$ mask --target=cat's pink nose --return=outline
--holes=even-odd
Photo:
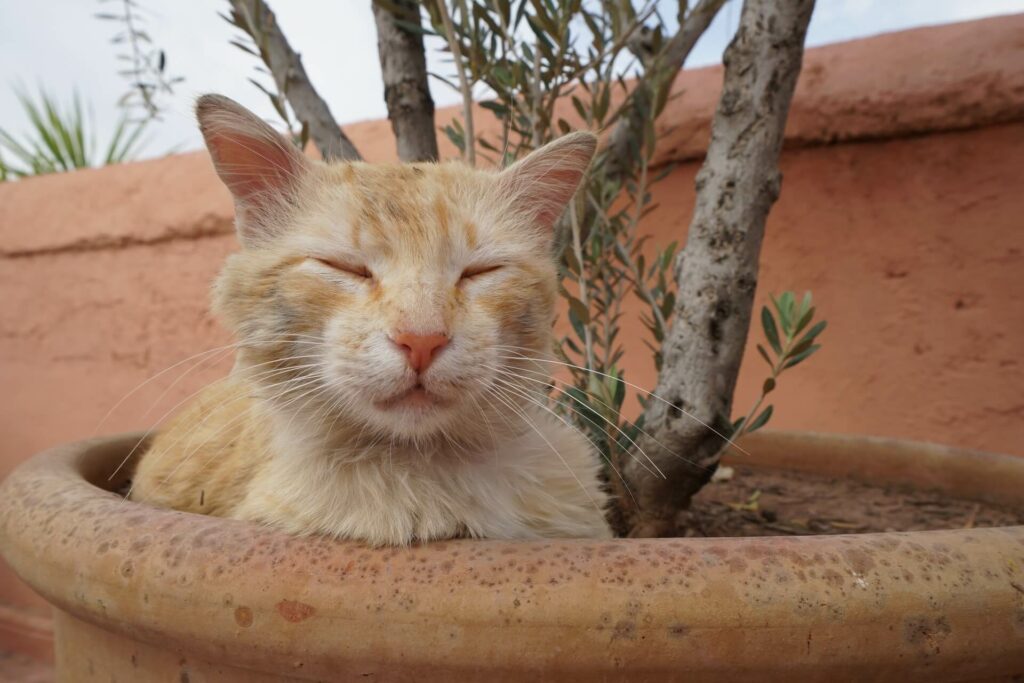
[[[448,344],[449,338],[443,334],[418,334],[407,332],[403,332],[392,337],[392,341],[402,350],[406,353],[408,361],[413,370],[419,373],[425,372],[440,350]]]

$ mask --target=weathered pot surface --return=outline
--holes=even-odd
[[[56,660],[61,681],[497,680],[975,680],[1024,673],[1024,527],[817,537],[516,542],[454,541],[401,549],[377,549],[320,538],[298,538],[252,524],[151,508],[118,499],[105,479],[138,438],[130,435],[61,446],[25,462],[0,488],[0,550],[14,569],[55,606]],[[742,442],[758,463],[884,481],[908,482],[994,502],[1024,504],[1024,459],[888,440],[766,432]]]

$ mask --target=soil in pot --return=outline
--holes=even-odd
[[[1024,510],[950,496],[944,493],[888,484],[869,484],[848,479],[785,471],[732,466],[732,477],[710,483],[696,495],[690,508],[677,517],[677,535],[691,537],[732,537],[841,534],[1024,525]]]

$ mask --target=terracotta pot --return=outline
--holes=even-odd
[[[513,542],[457,541],[403,549],[370,550],[355,543],[292,537],[257,525],[151,508],[118,500],[105,479],[138,437],[130,435],[63,446],[35,457],[15,471],[0,488],[0,546],[10,566],[55,606],[56,664],[60,680],[179,681],[382,680],[757,680],[972,680],[1024,672],[1024,527],[797,538]],[[1001,503],[1024,504],[1024,460],[897,441],[769,432],[743,442],[760,464],[914,484]]]

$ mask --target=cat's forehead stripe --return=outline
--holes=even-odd
[[[469,250],[475,250],[480,244],[479,224],[461,207],[458,198],[473,189],[454,185],[459,179],[443,166],[432,166],[430,174],[415,166],[376,167],[360,164],[343,164],[334,177],[343,190],[345,210],[342,222],[352,249],[360,250],[377,248],[389,253],[393,250],[421,250],[425,248],[451,248],[453,240],[460,242]]]
[[[442,239],[449,239],[449,214],[447,200],[442,191],[436,191],[434,201],[434,208],[437,225],[440,231]]]
[[[469,249],[472,250],[476,249],[478,245],[478,234],[476,225],[472,220],[467,218],[463,222],[465,232],[466,244]]]

